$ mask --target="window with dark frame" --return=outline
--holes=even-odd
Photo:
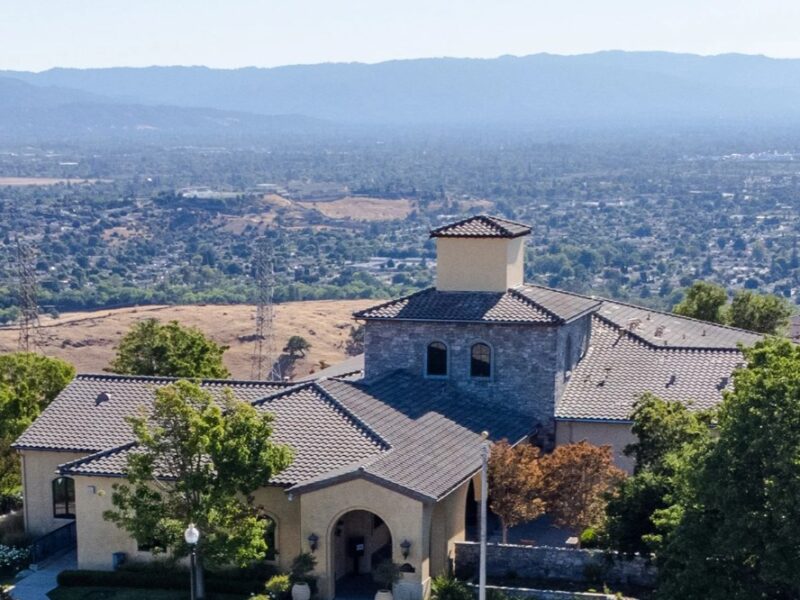
[[[426,374],[429,376],[446,376],[448,372],[447,363],[447,348],[445,344],[441,342],[433,342],[428,345],[427,352],[427,363]]]
[[[486,343],[477,343],[472,346],[471,352],[470,373],[471,377],[476,378],[487,378],[491,377],[491,349]]]
[[[75,493],[74,480],[67,477],[59,477],[52,481],[53,513],[55,518],[75,519]]]
[[[268,561],[275,561],[277,558],[277,550],[276,546],[277,542],[276,529],[276,523],[274,519],[263,514],[262,518],[266,523],[264,538],[267,548],[265,559]]]

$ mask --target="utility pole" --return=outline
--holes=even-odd
[[[280,365],[276,355],[274,329],[274,308],[273,304],[274,286],[274,274],[273,249],[270,239],[263,237],[257,240],[254,254],[253,271],[257,291],[256,302],[256,323],[253,352],[251,358],[251,378],[256,380],[281,381]]]
[[[30,245],[16,236],[17,290],[19,317],[18,350],[26,352],[31,352],[41,348],[42,342],[39,317],[39,308],[37,298],[37,286],[33,251]]]
[[[488,490],[488,463],[490,452],[490,443],[488,440],[488,432],[484,431],[482,434],[483,440],[481,447],[481,456],[482,460],[481,475],[481,494],[480,517],[480,547],[479,570],[479,595],[478,600],[486,600],[486,564],[487,542],[487,512]]]

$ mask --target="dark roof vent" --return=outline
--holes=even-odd
[[[729,377],[725,376],[722,376],[719,383],[716,388],[721,391],[722,390],[727,387],[727,386],[729,382]]]
[[[674,385],[675,385],[677,377],[674,373],[670,377],[668,383],[667,381],[666,387],[670,387]]]
[[[110,401],[110,395],[106,392],[100,392],[97,396],[95,402],[96,406],[97,406],[103,403]]]

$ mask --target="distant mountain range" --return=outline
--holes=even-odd
[[[800,124],[800,60],[733,54],[708,57],[658,52],[608,52],[574,56],[538,55],[489,59],[463,59],[441,58],[393,61],[370,65],[355,63],[224,70],[201,67],[170,67],[78,69],[54,69],[39,73],[0,71],[0,132],[35,132],[40,129],[68,132],[153,130],[176,132],[202,130],[256,134],[260,132],[323,130],[332,124],[344,125],[494,127],[615,127]]]

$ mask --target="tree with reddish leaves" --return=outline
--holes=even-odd
[[[543,496],[547,505],[547,511],[556,525],[582,530],[601,523],[604,517],[607,494],[626,476],[624,472],[614,465],[611,446],[595,446],[584,441],[578,443],[561,446],[541,459],[541,470],[546,486]]]
[[[540,462],[541,458],[539,448],[525,442],[512,447],[507,440],[502,440],[492,447],[489,462],[489,477],[490,509],[500,518],[502,529],[502,542],[507,543],[508,528],[537,518],[545,513],[545,504],[542,498],[544,490],[544,480]]]

